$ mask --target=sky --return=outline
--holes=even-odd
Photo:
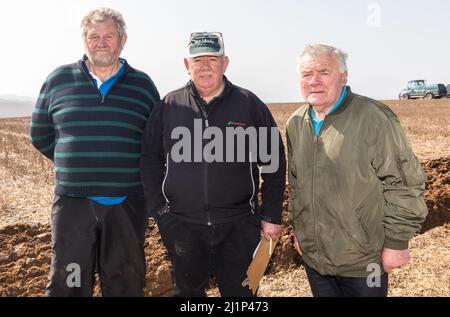
[[[185,84],[189,80],[183,61],[190,33],[196,31],[218,31],[223,33],[226,53],[231,60],[226,74],[231,82],[252,91],[265,102],[303,102],[298,83],[297,58],[305,44],[321,43],[338,47],[348,54],[349,84],[354,92],[378,99],[395,99],[408,80],[425,78],[428,82],[450,84],[450,0],[385,0],[381,1],[349,0],[183,0],[121,0],[2,0],[0,6],[0,27],[2,31],[0,59],[3,63],[0,81],[0,95],[17,95],[36,98],[46,76],[58,66],[75,62],[82,57],[84,50],[81,35],[80,20],[92,9],[102,6],[110,7],[121,12],[127,25],[128,40],[122,54],[130,65],[149,74],[163,96]]]

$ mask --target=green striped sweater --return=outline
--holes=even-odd
[[[80,197],[93,196],[116,196],[143,195],[140,172],[141,137],[151,110],[160,97],[158,91],[148,75],[129,66],[125,60],[124,65],[124,73],[111,88],[106,96],[102,97],[86,67],[84,58],[76,63],[59,67],[49,75],[43,85],[31,119],[30,139],[34,147],[54,162],[56,181],[55,194],[60,195]]]

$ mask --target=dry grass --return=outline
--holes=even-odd
[[[51,162],[40,155],[30,144],[28,138],[29,118],[0,119],[0,211],[0,227],[21,223],[30,224],[50,224],[50,208],[53,195],[54,182]],[[411,242],[412,261],[410,265],[395,271],[390,276],[390,286],[389,295],[394,296],[450,296],[450,224],[444,224],[415,237]],[[416,153],[421,160],[425,160],[450,156],[450,100],[414,101],[385,101],[397,113]],[[260,289],[260,296],[311,296],[304,269],[300,267],[295,270],[283,271],[264,277]],[[285,123],[290,116],[301,104],[273,104],[269,105],[284,137]],[[215,295],[211,289],[211,295]]]
[[[17,119],[0,119],[0,179],[2,180],[0,188],[0,227],[18,223],[27,223],[32,224],[49,222],[49,207],[52,199],[54,182],[52,168],[52,163],[37,152],[31,145],[28,138],[29,130],[29,119],[23,118]]]
[[[403,101],[388,101],[386,102],[399,117],[402,124],[406,131],[412,146],[419,158],[424,159],[435,159],[441,157],[446,157],[450,156],[450,99],[443,99],[439,100],[433,100],[427,101],[423,100]]]
[[[393,100],[382,101],[388,106],[397,114],[415,152],[421,160],[429,159],[433,159],[450,156],[450,99],[443,99],[439,100],[409,100],[405,101]],[[270,104],[269,107],[280,129],[284,142],[285,140],[285,125],[287,120],[295,110],[299,108],[301,103],[289,104]]]
[[[450,223],[443,226],[435,228],[422,235],[416,236],[411,242],[411,262],[406,266],[396,270],[389,275],[389,283],[388,296],[399,297],[409,296],[446,297],[450,296]],[[295,270],[287,272],[282,271],[270,276],[265,276],[261,282],[259,295],[271,297],[276,296],[299,297],[305,297],[312,296],[304,268],[301,267]]]

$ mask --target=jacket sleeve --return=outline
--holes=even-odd
[[[261,188],[262,203],[261,208],[261,219],[267,222],[277,224],[281,224],[281,220],[283,208],[284,194],[286,179],[286,169],[285,148],[279,130],[273,117],[266,105],[262,103],[262,107],[259,107],[259,127],[265,127],[270,128],[264,137],[258,131],[258,164],[261,168],[261,177],[262,181]],[[262,160],[260,147],[266,145],[267,151],[262,150],[270,155],[270,161]]]
[[[377,176],[380,180],[383,188],[383,193],[385,202],[383,223],[385,230],[385,239],[384,246],[393,249],[402,250],[408,248],[408,241],[412,238],[413,234],[421,228],[421,223],[425,220],[428,211],[423,197],[426,177],[417,158],[411,148],[404,131],[401,126],[399,121],[395,115],[391,115],[383,124],[380,130],[380,135],[372,164],[375,170]]]
[[[286,129],[287,148],[288,154],[288,180],[290,188],[290,201],[288,209],[288,224],[294,225],[293,221],[294,207],[294,203],[296,198],[297,184],[297,173],[293,157],[291,141],[291,137],[289,133],[289,121],[288,121]]]
[[[165,207],[165,199],[162,190],[162,185],[165,173],[165,161],[163,143],[162,139],[163,133],[163,121],[162,117],[163,103],[159,102],[155,106],[147,122],[142,139],[141,162],[140,161],[141,171],[141,177],[147,202],[148,211],[150,216],[155,217],[157,216],[158,211]]]
[[[51,102],[50,84],[49,84],[48,79],[43,85],[41,89],[40,94],[36,102],[31,118],[30,131],[29,135],[31,144],[42,154],[53,161],[54,157],[55,141],[55,135],[53,121],[50,114],[49,109]]]

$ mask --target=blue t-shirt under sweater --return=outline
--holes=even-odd
[[[93,76],[100,93],[104,97],[107,93],[124,71],[123,62],[119,59],[121,66],[117,73],[105,80],[102,84],[99,79],[91,73]],[[104,205],[116,205],[121,203],[126,200],[127,196],[119,197],[107,197],[97,196],[87,197],[92,200],[98,203]]]

